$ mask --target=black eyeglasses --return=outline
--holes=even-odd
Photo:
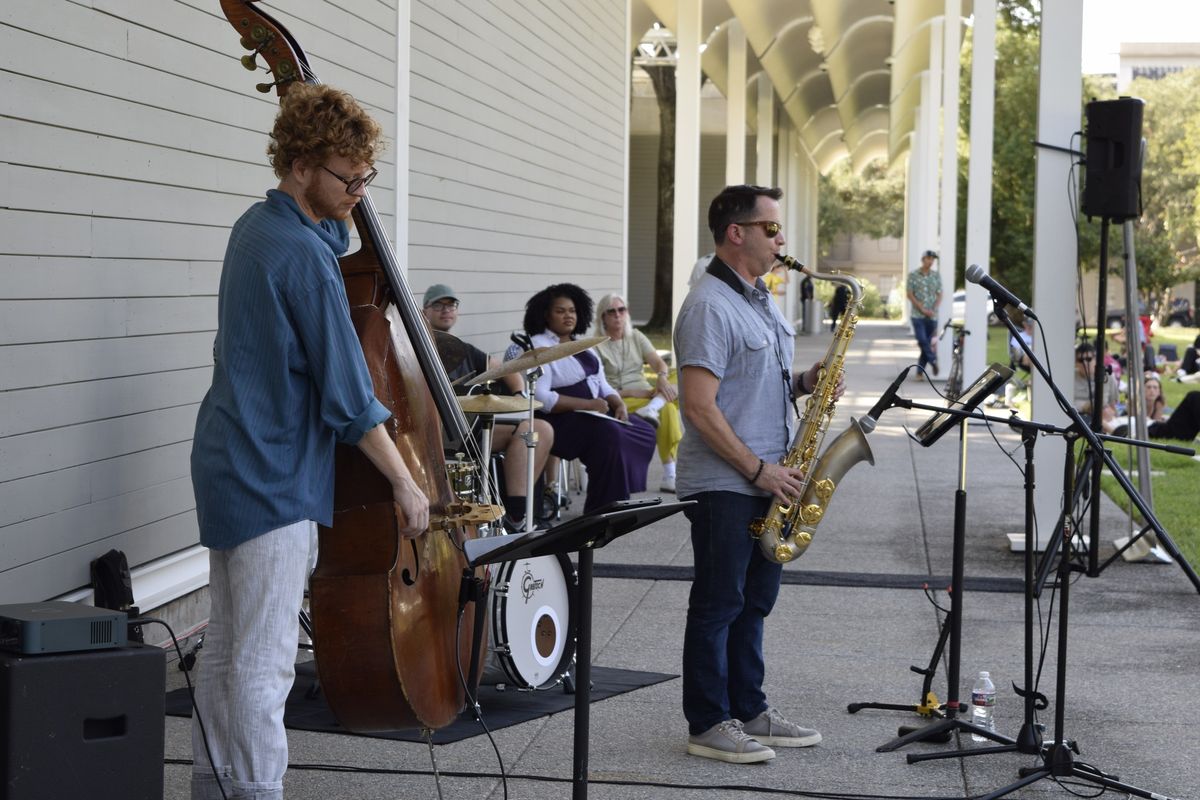
[[[616,315],[627,313],[628,310],[626,306],[621,306],[619,307],[613,307],[608,309],[603,313],[607,314]]]
[[[782,228],[781,223],[773,221],[748,221],[733,223],[744,226],[761,226],[768,238],[773,238],[777,236]]]
[[[332,175],[340,181],[345,184],[347,193],[353,195],[361,189],[369,185],[378,176],[378,170],[373,168],[364,176],[352,178],[346,178],[339,175],[323,165],[322,169]]]
[[[453,309],[457,309],[460,305],[460,301],[456,299],[452,300],[440,300],[431,302],[430,305],[434,310],[440,311]]]

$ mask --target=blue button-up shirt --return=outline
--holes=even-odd
[[[287,193],[273,190],[239,219],[231,232],[220,283],[212,385],[198,411],[191,461],[202,545],[225,550],[281,526],[309,518],[327,526],[332,523],[334,442],[352,444],[391,415],[375,397],[361,348],[350,320],[348,302],[336,259],[349,245],[348,228],[340,221],[312,222]]]
[[[735,433],[753,453],[768,463],[777,463],[787,451],[795,421],[789,389],[783,378],[783,370],[790,370],[794,355],[794,332],[777,307],[760,278],[751,286],[719,259],[714,259],[707,273],[684,299],[675,327],[674,348],[679,368],[702,367],[715,375],[720,382],[715,402]],[[704,491],[729,491],[760,496],[769,494],[752,485],[735,467],[713,451],[693,427],[687,427],[678,451],[677,494],[681,498]],[[686,408],[687,398],[681,381],[680,408]]]

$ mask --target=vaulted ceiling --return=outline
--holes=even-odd
[[[707,33],[700,65],[710,80],[727,96],[728,31],[731,20],[740,20],[748,43],[747,81],[751,87],[764,78],[770,81],[781,104],[822,173],[847,157],[856,171],[877,157],[894,161],[908,149],[920,100],[920,75],[929,68],[931,22],[944,13],[944,0],[702,0],[701,30]],[[676,30],[677,0],[632,0],[631,47],[655,21],[671,30]],[[964,0],[962,14],[969,15],[972,0]],[[750,89],[746,94],[753,102],[758,93]]]

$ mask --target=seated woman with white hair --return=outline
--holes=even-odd
[[[618,294],[608,294],[601,298],[597,306],[596,333],[610,338],[595,348],[602,358],[607,382],[618,391],[629,412],[648,420],[657,427],[657,448],[663,467],[663,475],[659,490],[665,492],[675,492],[675,469],[678,446],[683,436],[683,425],[677,401],[677,390],[669,381],[669,367],[646,336],[632,327],[625,299]],[[648,364],[657,373],[654,386],[645,377],[644,366]]]

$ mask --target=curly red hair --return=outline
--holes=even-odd
[[[276,175],[283,179],[291,170],[295,161],[302,159],[317,165],[323,164],[333,155],[343,156],[356,163],[372,164],[383,147],[381,128],[350,94],[326,85],[297,83],[291,86],[281,101],[281,108],[276,118],[267,152]]]

